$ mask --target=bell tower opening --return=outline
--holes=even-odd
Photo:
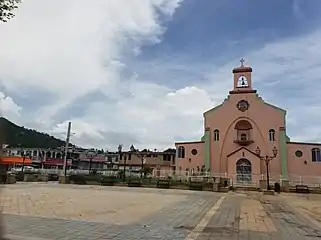
[[[252,68],[244,65],[245,60],[242,58],[240,61],[241,65],[238,67],[233,69],[234,81],[234,86],[233,91],[230,92],[230,94],[233,93],[256,93],[256,90],[253,90],[252,87],[252,83],[251,78]]]
[[[236,143],[240,145],[245,146],[252,144],[254,142],[252,138],[252,126],[250,122],[246,120],[240,120],[236,123],[235,127],[236,133],[236,138],[234,141],[234,143]]]

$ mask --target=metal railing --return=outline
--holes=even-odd
[[[259,187],[259,180],[266,180],[266,174],[254,174],[222,173],[205,172],[177,171],[172,170],[168,169],[159,169],[161,170],[154,169],[151,174],[147,174],[147,178],[148,177],[159,179],[164,178],[170,178],[174,180],[181,181],[188,181],[193,178],[202,178],[206,181],[212,181],[216,178],[224,178],[229,179],[230,185],[237,186],[248,186]],[[301,185],[307,185],[313,187],[321,188],[321,177],[297,175],[290,174],[285,178],[278,174],[273,174],[273,172],[270,176],[270,184],[272,185],[277,182],[282,184],[283,181],[289,181],[290,186]],[[61,175],[63,170],[61,169],[35,169],[33,170],[28,170],[28,172],[36,172],[46,174],[54,174]],[[96,173],[99,174],[109,176],[118,176],[119,172],[115,169],[95,169]],[[89,174],[89,170],[75,169],[66,170],[68,175],[75,174]],[[126,169],[126,177],[135,176],[140,177],[140,171],[136,170]],[[12,169],[13,173],[15,171]]]

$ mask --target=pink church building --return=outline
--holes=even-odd
[[[192,142],[179,142],[175,143],[177,154],[176,171],[197,172],[202,168],[210,172],[214,175],[218,174],[230,176],[236,181],[255,181],[266,174],[266,163],[261,157],[269,156],[274,158],[269,162],[269,171],[272,176],[279,176],[284,179],[289,179],[293,176],[314,177],[319,177],[321,181],[321,156],[320,152],[321,144],[314,143],[292,142],[286,132],[286,110],[270,104],[266,102],[258,95],[256,90],[252,88],[252,67],[244,66],[242,58],[241,66],[233,69],[233,76],[234,88],[229,93],[228,97],[219,105],[203,113],[204,121],[204,134],[201,140]]]

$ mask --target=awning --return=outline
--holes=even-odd
[[[22,164],[24,163],[26,165],[30,165],[32,163],[32,159],[25,157],[24,161],[23,158],[24,157],[10,156],[4,156],[0,158],[0,163],[3,164],[9,165],[12,164],[12,165],[15,164]]]
[[[46,160],[42,162],[45,165],[63,165],[64,163],[64,159],[58,158],[47,158]],[[68,166],[70,166],[72,162],[71,160],[68,160],[67,163]]]

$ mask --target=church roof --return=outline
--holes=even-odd
[[[249,149],[245,147],[241,147],[239,148],[227,155],[227,157],[228,157],[238,152],[239,152],[239,151],[244,149],[256,156],[257,156],[257,154]]]

